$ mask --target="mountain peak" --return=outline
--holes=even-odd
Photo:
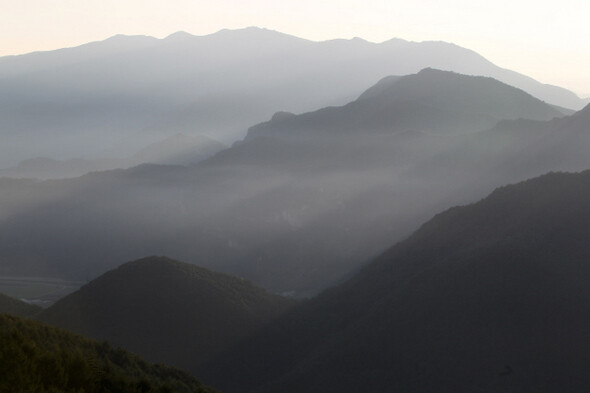
[[[499,120],[525,118],[539,120],[548,120],[563,116],[559,111],[519,89],[515,88],[489,77],[471,76],[433,68],[425,68],[416,74],[386,77],[367,90],[355,101],[341,107],[330,107],[292,117],[286,121],[283,117],[249,128],[248,138],[265,135],[294,137],[292,136],[324,133],[328,134],[336,132],[354,134],[361,130],[365,135],[369,132],[392,134],[413,129],[440,135],[454,135],[474,133],[493,127]]]
[[[421,76],[428,75],[458,75],[458,74],[452,71],[447,71],[430,67],[426,67],[419,71],[416,75],[423,75]]]
[[[427,67],[414,74],[402,76],[387,76],[378,81],[375,85],[366,90],[358,99],[364,99],[378,96],[385,93],[390,89],[395,89],[394,85],[400,80],[405,81],[413,80],[415,82],[419,80],[427,80],[430,84],[434,78],[434,80],[444,82],[446,77],[464,78],[467,80],[475,77],[464,75],[451,71],[442,70],[430,67]]]
[[[117,34],[107,38],[103,41],[94,42],[94,44],[99,44],[102,42],[133,42],[135,43],[141,41],[151,42],[156,40],[154,37],[146,35],[131,35],[121,34]],[[83,46],[93,44],[93,42],[87,44],[81,45]]]
[[[184,31],[178,31],[176,32],[171,34],[164,38],[166,40],[172,40],[185,39],[194,37],[193,35]]]
[[[151,275],[156,275],[163,279],[176,274],[193,278],[200,279],[206,278],[208,280],[215,276],[217,280],[228,280],[236,282],[240,282],[244,281],[243,279],[221,273],[217,273],[205,268],[175,260],[165,256],[149,256],[133,261],[128,262],[121,265],[116,269],[104,275],[103,277],[110,273],[114,276],[122,277],[131,274],[131,276],[140,273],[143,277],[137,277],[137,280],[145,279]]]
[[[350,39],[351,42],[360,43],[367,43],[368,41],[361,37],[356,36]]]
[[[395,37],[390,39],[389,39],[382,42],[382,44],[383,44],[402,45],[407,44],[410,42],[401,38]]]
[[[256,26],[248,26],[243,28],[231,29],[225,28],[218,31],[213,34],[218,35],[241,34],[268,34],[287,35],[274,30],[272,30]]]
[[[256,26],[247,27],[236,29],[222,29],[210,35],[214,37],[221,37],[231,39],[245,39],[258,40],[263,39],[271,41],[273,40],[277,40],[277,42],[283,42],[283,40],[289,40],[295,42],[310,42],[308,40],[294,36],[274,30]]]
[[[272,122],[276,121],[280,121],[291,118],[295,117],[296,115],[291,112],[282,111],[278,111],[280,112],[277,112],[272,116],[270,121]]]
[[[223,350],[284,312],[292,305],[293,301],[270,293],[241,278],[217,272],[162,256],[151,256],[126,263],[104,274],[45,310],[41,316],[42,320],[91,337],[125,347],[154,361],[168,363],[194,370],[199,363]],[[170,348],[179,348],[175,353],[171,353]]]

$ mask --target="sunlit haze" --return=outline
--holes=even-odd
[[[126,392],[227,393],[590,392],[590,79],[589,0],[536,1],[528,0],[215,0],[0,0],[0,392]]]
[[[533,77],[542,82],[566,87],[582,96],[590,96],[590,79],[586,77],[590,65],[590,42],[587,38],[588,15],[590,15],[590,2],[583,0],[562,0],[557,6],[555,2],[521,1],[426,0],[406,1],[365,0],[291,1],[251,0],[247,2],[231,0],[206,1],[174,0],[163,1],[159,0],[90,0],[86,1],[56,0],[51,2],[36,0],[0,0],[0,56],[13,55],[80,45],[92,41],[102,40],[116,34],[147,35],[161,38],[180,30],[196,35],[206,35],[224,28],[234,29],[250,26],[259,26],[316,41],[338,38],[360,37],[373,42],[381,42],[395,37],[413,41],[447,41],[474,50],[498,65]]]

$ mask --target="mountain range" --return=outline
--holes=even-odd
[[[356,100],[344,106],[327,108],[297,116],[282,115],[274,118],[269,122],[250,128],[246,139],[263,135],[276,137],[279,132],[282,137],[307,133],[317,138],[318,134],[330,132],[332,136],[341,137],[349,133],[392,133],[415,130],[435,134],[458,135],[486,130],[494,126],[501,120],[513,120],[521,118],[536,120],[550,120],[556,117],[563,117],[566,113],[561,112],[536,99],[523,91],[501,83],[491,78],[481,77],[466,78],[464,75],[427,68],[416,74],[400,77],[392,76],[385,78],[366,91]]]
[[[116,169],[123,169],[144,164],[183,165],[192,165],[212,156],[219,151],[226,149],[225,145],[204,135],[189,136],[180,133],[146,146],[128,158],[111,158],[93,159],[76,158],[65,160],[59,160],[43,157],[32,158],[19,162],[16,166],[0,170],[0,177],[46,179],[58,179],[76,177],[92,172]]]
[[[0,58],[0,129],[4,147],[0,151],[0,167],[14,166],[21,161],[35,157],[46,157],[62,160],[76,158],[127,157],[142,146],[180,132],[190,135],[207,134],[227,144],[243,137],[247,128],[268,118],[277,111],[304,112],[331,105],[342,105],[357,96],[368,86],[389,75],[406,75],[430,67],[472,75],[489,76],[522,89],[549,103],[576,110],[583,108],[584,101],[565,89],[543,84],[523,75],[496,66],[475,52],[444,42],[411,42],[395,39],[376,44],[359,39],[313,42],[273,31],[253,27],[239,30],[223,30],[207,36],[194,36],[180,32],[163,39],[141,36],[115,36],[103,41],[61,50]]]
[[[590,274],[588,237],[590,225],[590,170],[578,174],[552,173],[513,185],[499,188],[477,203],[449,209],[435,216],[407,239],[390,248],[346,282],[297,307],[202,370],[202,378],[228,392],[361,392],[490,392],[557,391],[582,392],[590,386],[590,378],[586,370],[589,359],[587,337],[590,324],[590,288],[587,278]]]
[[[364,390],[375,392],[461,392],[584,391],[590,384],[586,370],[589,359],[586,339],[590,321],[590,290],[587,240],[590,226],[590,170],[578,173],[552,173],[497,189],[479,202],[449,209],[431,218],[409,237],[386,250],[340,285],[334,286],[311,299],[297,304],[267,293],[239,279],[161,257],[152,257],[128,263],[105,274],[36,316],[42,320],[114,342],[128,349],[136,346],[138,353],[151,353],[151,359],[185,366],[202,380],[229,393],[252,392],[353,392]],[[220,341],[223,345],[212,351],[204,347]],[[243,321],[271,313],[254,324]],[[211,335],[236,338],[226,341],[213,339]]]
[[[554,169],[581,170],[590,165],[585,158],[588,108],[568,117],[549,119],[563,114],[524,92],[488,78],[472,77],[428,68],[418,74],[385,79],[347,105],[299,115],[279,113],[268,122],[252,128],[245,140],[192,167],[145,165],[130,169],[88,174],[80,178],[56,181],[0,179],[1,228],[0,250],[5,274],[21,274],[34,270],[40,274],[87,280],[125,261],[149,255],[164,255],[246,278],[274,292],[306,297],[342,280],[393,243],[404,238],[429,217],[447,207],[477,200],[499,186]],[[549,161],[534,161],[543,143],[550,150],[557,141],[561,144]],[[501,145],[511,147],[500,152]]]
[[[228,393],[313,392],[393,392],[458,393],[585,392],[589,390],[590,272],[590,104],[570,92],[497,67],[473,51],[443,42],[414,43],[396,39],[377,44],[358,39],[315,42],[264,29],[248,28],[198,37],[180,32],[163,39],[124,35],[70,49],[0,58],[0,184],[0,271],[7,294],[42,293],[45,300],[63,297],[44,309],[0,294],[0,392],[214,392],[199,379]]]

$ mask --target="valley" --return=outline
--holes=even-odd
[[[0,392],[66,393],[268,393],[354,393],[590,392],[590,279],[590,99],[497,65],[473,50],[445,41],[412,41],[395,38],[373,43],[360,38],[312,40],[256,26],[196,35],[181,31],[164,36],[122,35],[57,50],[0,57]]]
[[[34,270],[76,281],[94,277],[123,262],[151,255],[164,255],[249,279],[275,293],[292,293],[299,298],[312,296],[343,279],[393,243],[407,236],[432,215],[446,207],[476,200],[501,185],[552,170],[579,170],[590,164],[583,152],[588,141],[578,138],[577,130],[585,128],[585,110],[569,116],[520,90],[488,78],[469,76],[428,68],[416,74],[382,80],[349,104],[291,116],[274,116],[270,121],[251,127],[245,140],[191,166],[147,164],[124,170],[96,172],[72,179],[38,181],[5,179],[0,192],[0,205],[13,213],[0,223],[5,236],[0,242],[0,253],[6,256],[5,270],[16,276]],[[560,128],[572,128],[570,141],[562,140],[566,149],[555,153],[560,163],[520,165],[521,169],[495,170],[500,163],[507,167],[534,154],[519,150],[533,145],[552,144]],[[501,120],[514,127],[502,132],[504,140],[518,139],[521,147],[501,153],[487,152],[497,144],[486,141],[498,133],[492,128]],[[532,132],[520,118],[530,118],[536,128]],[[491,157],[473,165],[472,157]],[[521,123],[528,134],[519,140]],[[566,146],[576,146],[580,153],[569,152]],[[454,158],[450,166],[444,160]]]

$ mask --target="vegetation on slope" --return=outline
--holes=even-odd
[[[35,321],[22,319],[15,316],[0,314],[0,392],[75,393],[212,393],[213,390],[205,387],[198,381],[182,371],[161,365],[153,365],[126,351],[112,348],[106,343],[100,343]]]
[[[15,299],[4,294],[0,293],[0,313],[4,313],[11,314],[23,317],[29,317],[34,315],[40,312],[41,308],[37,306],[29,304],[19,300]]]
[[[199,364],[226,349],[233,344],[254,332],[285,311],[292,305],[293,301],[266,291],[245,280],[163,257],[148,257],[132,262],[126,263],[83,286],[80,290],[62,299],[41,314],[41,320],[96,339],[105,340],[139,354],[149,360],[177,366],[197,374]]]

